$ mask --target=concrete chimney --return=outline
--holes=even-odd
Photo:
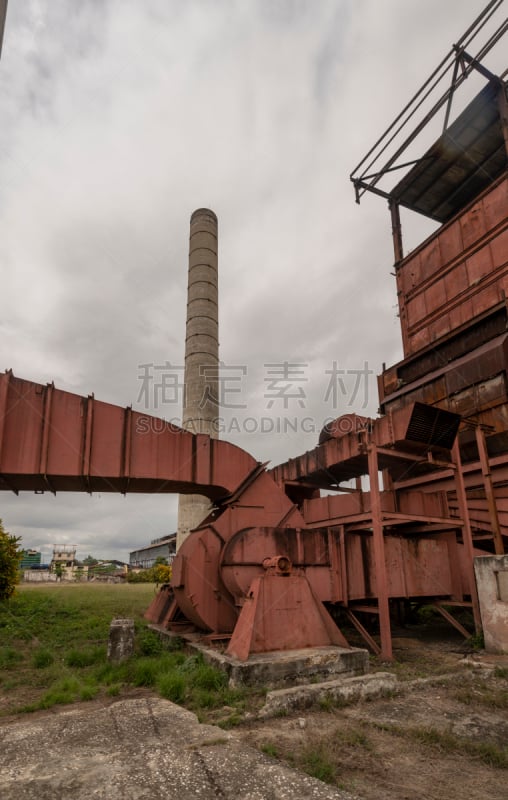
[[[217,439],[218,393],[219,356],[218,351],[218,311],[217,218],[214,212],[208,209],[198,209],[191,215],[190,228],[188,285],[185,360],[185,385],[182,427],[193,433],[205,433]],[[209,513],[210,501],[201,495],[179,495],[177,550],[193,528],[197,527]]]

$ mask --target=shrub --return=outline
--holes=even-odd
[[[0,519],[0,601],[9,599],[15,591],[15,587],[19,580],[19,565],[21,560],[22,554],[18,546],[20,538],[9,534],[4,529]]]

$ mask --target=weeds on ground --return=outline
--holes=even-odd
[[[18,663],[22,660],[23,656],[14,648],[10,646],[4,646],[0,648],[0,669],[5,670],[13,669],[17,667]]]
[[[271,741],[266,741],[260,745],[261,751],[270,756],[282,760],[314,777],[327,783],[337,785],[344,765],[353,761],[358,762],[359,752],[372,751],[374,746],[364,731],[355,727],[341,728],[336,729],[331,735],[314,738],[312,742],[299,747],[292,747],[291,753],[285,748],[283,743],[277,745]]]
[[[372,749],[372,744],[364,732],[356,729],[337,729],[334,736],[335,741],[339,743],[342,746],[351,747],[355,748],[360,747],[370,750]]]
[[[454,698],[459,701],[467,705],[480,705],[490,709],[508,709],[508,689],[489,686],[485,681],[477,681],[469,687],[461,688],[454,693]]]
[[[228,706],[224,727],[240,722],[248,691],[228,688],[226,675],[204,662],[200,655],[189,655],[183,650],[183,640],[163,642],[160,637],[148,628],[142,616],[153,595],[153,587],[143,583],[124,586],[86,586],[21,588],[15,596],[0,606],[0,636],[3,643],[0,649],[0,691],[8,700],[4,713],[27,712],[80,701],[91,700],[101,694],[114,698],[130,687],[147,687],[157,692],[163,697],[205,714],[211,710]],[[107,662],[107,642],[112,617],[130,617],[135,619],[136,645],[134,656],[120,664]]]
[[[270,742],[265,742],[260,747],[261,751],[267,755],[273,758],[279,758],[279,751],[276,745]]]
[[[319,697],[318,702],[318,706],[321,711],[332,712],[340,708],[346,707],[348,704],[344,698],[340,696],[335,696],[335,697],[330,694],[324,694]]]
[[[43,669],[48,667],[52,665],[54,661],[53,655],[48,649],[44,648],[40,648],[33,652],[32,659],[32,666],[36,669]]]
[[[508,748],[501,748],[492,743],[478,742],[471,741],[458,736],[449,731],[443,731],[430,727],[423,727],[403,728],[393,724],[382,724],[374,723],[376,728],[404,738],[411,738],[420,743],[445,753],[457,753],[464,754],[477,759],[490,766],[503,769],[508,769]]]
[[[481,633],[476,633],[471,636],[467,641],[468,645],[470,646],[473,651],[478,651],[484,649],[485,645],[483,632],[479,632]]]
[[[323,742],[317,744],[304,750],[298,760],[300,768],[313,777],[327,783],[334,783],[337,776],[336,766],[333,757],[325,743]]]

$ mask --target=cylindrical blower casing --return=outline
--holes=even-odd
[[[215,213],[207,208],[195,210],[190,221],[188,287],[185,357],[184,396],[182,427],[193,433],[204,433],[217,439],[218,396],[219,386],[218,294],[218,222]],[[180,495],[179,502],[177,541],[177,550],[193,528],[197,527],[209,513],[210,501],[201,495]]]

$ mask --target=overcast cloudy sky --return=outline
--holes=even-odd
[[[377,413],[376,373],[401,358],[389,217],[383,200],[370,196],[357,207],[348,174],[441,58],[486,4],[486,0],[231,0],[10,0],[0,67],[0,261],[2,296],[0,369],[12,368],[15,375],[122,405],[145,408],[140,365],[152,364],[148,408],[167,419],[181,415],[177,403],[156,407],[154,390],[165,363],[183,364],[189,216],[196,207],[210,206],[219,217],[220,325],[221,358],[231,378],[225,402],[245,407],[224,410],[227,437],[260,459],[277,463],[315,446],[323,418],[351,411]],[[6,528],[49,557],[53,542],[77,544],[79,556],[128,558],[128,551],[176,528],[175,496],[1,495],[0,512]],[[269,403],[268,364],[299,364],[296,398]],[[297,432],[261,433],[274,421],[297,417]],[[333,361],[343,372],[335,395],[327,393]],[[409,247],[423,229],[408,227]]]

